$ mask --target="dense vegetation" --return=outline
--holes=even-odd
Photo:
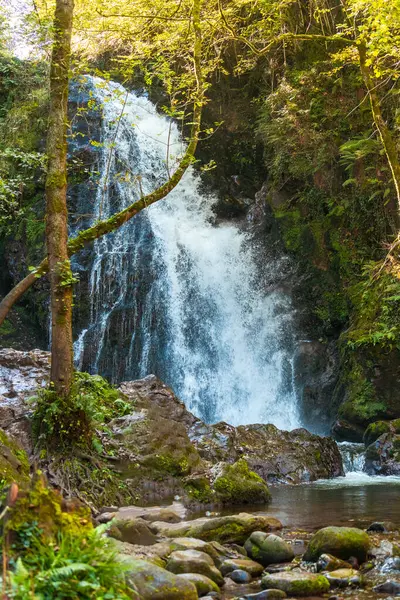
[[[31,270],[21,303],[10,310],[19,293],[5,310],[0,331],[6,343],[23,348],[46,343],[49,293],[53,299],[53,363],[72,351],[70,307],[75,276],[70,270],[69,257],[94,240],[121,226],[149,203],[162,199],[177,183],[192,162],[226,193],[231,176],[242,178],[248,195],[263,186],[266,201],[271,206],[286,251],[292,255],[303,275],[302,302],[307,305],[314,337],[324,343],[336,340],[340,351],[340,376],[331,401],[339,406],[339,417],[355,429],[359,438],[370,423],[400,417],[400,411],[394,391],[400,372],[400,236],[399,89],[400,3],[381,0],[342,0],[339,4],[330,0],[238,0],[203,3],[184,0],[166,5],[158,0],[76,1],[71,48],[50,60],[48,49],[63,32],[59,24],[52,26],[55,3],[38,0],[32,13],[27,13],[25,26],[34,44],[34,59],[22,60],[13,56],[4,14],[0,17],[0,251],[6,262],[0,276],[0,293],[5,297]],[[188,142],[188,151],[178,158],[165,186],[108,220],[98,222],[67,243],[66,232],[58,247],[44,263],[47,221],[47,251],[51,239],[59,242],[56,217],[51,235],[48,224],[57,212],[66,218],[66,175],[70,185],[86,176],[86,166],[70,156],[56,173],[51,162],[62,144],[47,141],[49,111],[54,123],[54,88],[62,67],[66,91],[69,80],[87,71],[123,82],[128,88],[145,87],[162,102],[164,113],[179,120]],[[77,537],[59,527],[50,544],[37,523],[24,520],[16,526],[17,542],[13,549],[10,597],[25,598],[33,586],[41,598],[67,597],[73,573],[77,598],[123,598],[126,588],[111,550],[91,528]],[[102,380],[72,372],[71,360],[63,373],[53,376],[53,385],[36,396],[33,424],[39,460],[47,460],[50,454],[71,451],[73,468],[85,470],[84,460],[99,466],[104,451],[100,437],[111,417],[125,415],[125,400]],[[236,490],[236,479],[245,473],[252,482],[255,494],[270,495],[246,464],[235,466],[219,483],[220,493],[229,499]],[[65,108],[59,106],[57,139],[72,139]],[[56,326],[66,334],[56,351]],[[55,190],[59,196],[49,206],[44,196]],[[24,456],[23,481],[28,480],[27,464]],[[15,473],[8,473],[1,483],[10,483]],[[68,310],[56,311],[68,297]],[[97,568],[87,567],[96,554]],[[205,491],[188,484],[200,496]],[[50,283],[44,278],[50,266]]]

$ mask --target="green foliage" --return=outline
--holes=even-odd
[[[73,382],[68,398],[59,398],[53,389],[43,389],[31,400],[36,404],[33,416],[33,433],[40,446],[51,445],[56,447],[64,448],[75,443],[88,447],[96,446],[95,437],[95,428],[105,428],[106,423],[115,417],[127,414],[131,408],[118,391],[109,384],[101,376],[84,373],[75,373]]]
[[[103,535],[104,528],[74,535],[59,533],[53,542],[44,542],[36,525],[32,525],[22,531],[25,544],[13,568],[9,573],[9,582],[8,597],[17,600],[26,600],[30,598],[38,600],[58,600],[75,598],[85,600],[122,600],[130,598],[124,576],[126,568],[117,558],[116,553]]]
[[[352,300],[356,309],[356,314],[351,328],[345,337],[350,348],[355,349],[362,346],[378,346],[383,349],[391,350],[395,348],[400,349],[400,279],[388,269],[382,269],[382,262],[369,262],[364,269],[364,279],[352,288]]]

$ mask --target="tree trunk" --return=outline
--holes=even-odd
[[[395,141],[388,127],[382,114],[380,102],[373,79],[370,68],[367,64],[366,58],[366,47],[364,43],[360,43],[358,46],[361,73],[369,96],[370,104],[374,122],[379,134],[389,165],[392,175],[397,197],[397,210],[392,212],[392,216],[394,220],[397,231],[398,232],[400,228],[400,165]]]
[[[48,162],[46,184],[46,238],[51,294],[50,300],[51,308],[51,380],[58,395],[64,397],[69,394],[73,372],[72,319],[72,277],[68,252],[67,173],[67,145],[66,141],[69,71],[74,0],[56,0],[54,23],[54,39],[51,62],[50,79],[50,102],[47,147]]]

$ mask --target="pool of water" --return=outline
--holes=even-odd
[[[282,486],[271,488],[272,502],[264,509],[253,507],[251,512],[264,513],[279,519],[286,528],[310,531],[329,525],[346,526],[360,526],[365,527],[373,521],[392,521],[400,527],[400,477],[373,477],[360,473],[348,473],[346,476],[330,480],[320,480],[316,482],[294,486]]]

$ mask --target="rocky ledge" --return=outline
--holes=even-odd
[[[185,406],[166,385],[151,375],[141,380],[122,383],[119,388],[127,405],[126,415],[108,422],[106,431],[99,432],[108,464],[96,469],[96,489],[91,495],[89,486],[82,476],[76,483],[76,490],[98,504],[158,502],[179,494],[185,503],[222,504],[267,503],[270,497],[267,484],[284,483],[297,483],[343,475],[342,459],[334,439],[314,435],[304,429],[281,431],[271,424],[259,424],[234,427],[224,422],[208,425],[188,411]],[[3,348],[0,352],[0,420],[4,431],[18,441],[29,454],[33,453],[30,431],[29,411],[32,407],[26,402],[38,386],[44,385],[48,377],[49,355],[41,351],[21,352]],[[70,471],[77,477],[78,465],[72,465]],[[49,471],[50,478],[56,469],[54,463]]]

